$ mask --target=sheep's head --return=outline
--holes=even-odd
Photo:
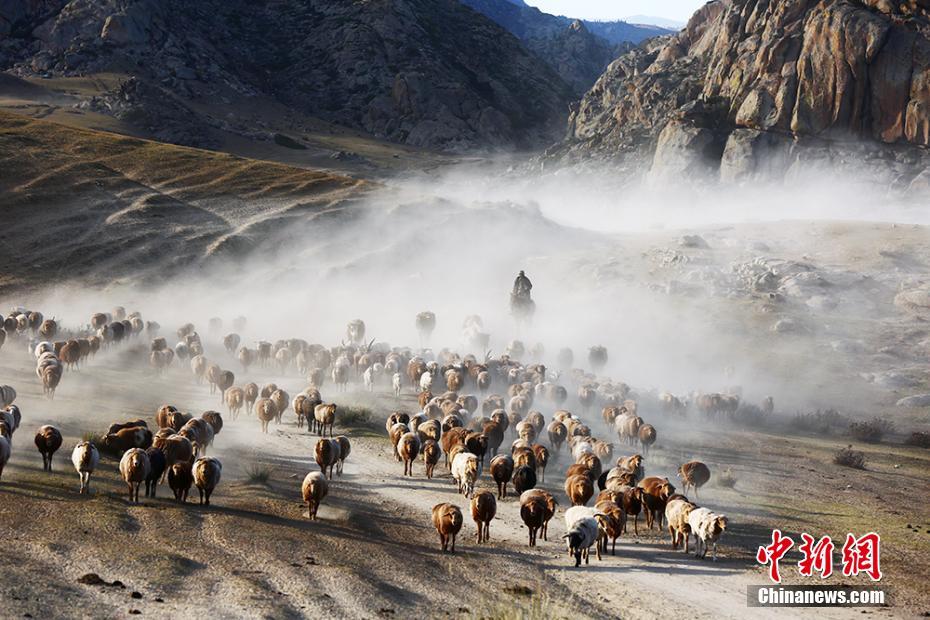
[[[720,534],[725,531],[728,525],[728,518],[724,515],[720,515],[715,519],[714,526],[714,530],[715,534]]]
[[[666,478],[659,488],[659,494],[663,499],[667,499],[675,493],[675,488]]]

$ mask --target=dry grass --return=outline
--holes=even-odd
[[[835,464],[856,469],[864,470],[866,462],[865,454],[860,451],[853,450],[851,445],[841,449],[834,454],[833,461]]]

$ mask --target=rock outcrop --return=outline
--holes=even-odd
[[[921,168],[924,147],[930,145],[930,3],[920,0],[892,3],[882,0],[714,0],[698,10],[681,33],[655,41],[616,60],[584,97],[569,121],[569,140],[551,152],[563,157],[623,157],[632,153],[649,162],[654,177],[705,169],[728,181],[789,173],[815,159],[854,160],[867,167],[884,160],[884,180],[907,184]]]
[[[86,75],[104,72],[123,74],[140,84],[131,88],[133,112],[148,123],[160,115],[144,109],[147,103],[178,99],[178,109],[197,109],[189,102],[235,101],[263,97],[297,110],[398,142],[432,149],[511,148],[526,147],[561,136],[572,93],[560,76],[504,29],[454,0],[378,0],[367,2],[332,2],[328,0],[265,3],[237,0],[8,0],[0,3],[0,68],[21,75]],[[197,125],[197,117],[186,113],[189,124]]]

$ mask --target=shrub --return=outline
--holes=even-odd
[[[377,425],[373,418],[371,410],[363,407],[344,407],[340,406],[337,411],[336,421],[340,426],[355,427],[369,427]]]
[[[252,463],[245,468],[246,479],[249,484],[256,484],[267,485],[271,478],[273,472],[273,468],[266,464],[256,463]]]
[[[716,477],[716,482],[717,486],[725,488],[734,488],[737,481],[730,468],[727,468],[718,475]]]
[[[893,423],[887,420],[880,418],[873,418],[872,420],[861,422],[854,422],[849,425],[849,433],[855,439],[863,442],[872,443],[878,443],[887,434],[893,431],[894,427]]]
[[[842,426],[846,420],[840,413],[833,409],[828,409],[822,412],[819,408],[816,412],[808,413],[797,413],[791,420],[790,426],[796,430],[802,432],[808,432],[820,434],[829,434],[833,428]]]
[[[918,432],[916,431],[911,433],[906,442],[909,445],[925,448],[930,448],[930,432]]]
[[[853,450],[851,445],[850,445],[836,452],[833,458],[833,462],[838,465],[859,469],[865,469],[865,464],[866,462],[864,452]]]

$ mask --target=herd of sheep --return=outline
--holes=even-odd
[[[432,479],[441,460],[457,490],[467,501],[479,544],[488,541],[499,501],[506,501],[509,485],[515,491],[530,547],[548,539],[548,524],[559,510],[559,499],[544,486],[547,467],[563,464],[565,546],[578,567],[594,546],[598,559],[631,527],[637,536],[641,512],[649,529],[667,526],[673,549],[695,537],[698,556],[713,550],[728,525],[728,518],[679,494],[667,476],[645,476],[645,464],[657,439],[657,429],[638,414],[647,409],[659,416],[684,416],[689,400],[669,394],[637,394],[628,385],[598,376],[608,361],[606,347],[591,347],[587,361],[593,373],[572,367],[575,357],[569,348],[558,352],[559,373],[551,373],[542,362],[542,345],[529,349],[515,340],[496,358],[487,353],[483,359],[449,350],[407,349],[365,340],[365,323],[352,320],[339,347],[328,347],[298,339],[258,342],[254,348],[241,345],[245,319],[236,319],[233,332],[221,337],[226,363],[237,363],[246,375],[254,365],[307,377],[307,387],[293,397],[276,384],[236,383],[236,373],[208,358],[196,326],[189,323],[176,330],[177,344],[170,346],[159,325],[121,307],[92,316],[89,325],[69,331],[39,313],[17,308],[2,322],[0,348],[10,337],[23,340],[38,363],[36,371],[47,397],[52,398],[65,369],[74,368],[96,352],[148,334],[148,364],[157,375],[186,364],[197,383],[207,383],[236,425],[243,414],[257,418],[263,433],[291,411],[298,427],[318,434],[313,456],[320,469],[305,475],[300,490],[311,520],[329,493],[334,474],[340,476],[352,447],[348,436],[335,434],[340,408],[322,397],[325,381],[331,381],[333,391],[344,392],[351,382],[370,392],[381,390],[400,405],[405,389],[417,396],[417,409],[389,413],[385,427],[404,476],[414,476],[414,465],[422,460],[425,477]],[[166,404],[154,414],[154,433],[144,419],[112,424],[98,441],[82,441],[72,450],[72,462],[80,478],[80,494],[89,492],[90,477],[100,465],[100,449],[119,456],[119,474],[127,486],[130,502],[138,503],[143,482],[146,497],[155,497],[158,485],[166,481],[179,502],[186,502],[190,487],[197,486],[201,504],[207,505],[223,474],[220,460],[205,454],[224,426],[223,414],[210,410],[197,417]],[[13,436],[23,419],[13,387],[1,385],[0,394],[0,477],[11,453]],[[443,551],[455,551],[456,538],[464,525],[463,510],[451,500],[434,506],[431,517]],[[738,394],[694,394],[691,399],[706,416],[726,415],[739,405]],[[64,438],[58,429],[48,424],[37,430],[35,442],[47,471]],[[685,492],[695,492],[711,478],[706,464],[692,460],[677,469]],[[468,317],[462,334],[466,346],[487,345],[480,318]],[[422,342],[428,341],[436,320],[432,313],[420,313],[415,320]],[[570,381],[578,414],[566,409],[571,391],[558,382],[563,375]],[[612,436],[635,453],[615,457]],[[208,329],[218,336],[219,320],[213,319]],[[602,428],[609,436],[596,437],[593,428]],[[540,410],[553,411],[548,420]],[[600,409],[600,420],[589,415]],[[485,478],[491,488],[479,488]]]

